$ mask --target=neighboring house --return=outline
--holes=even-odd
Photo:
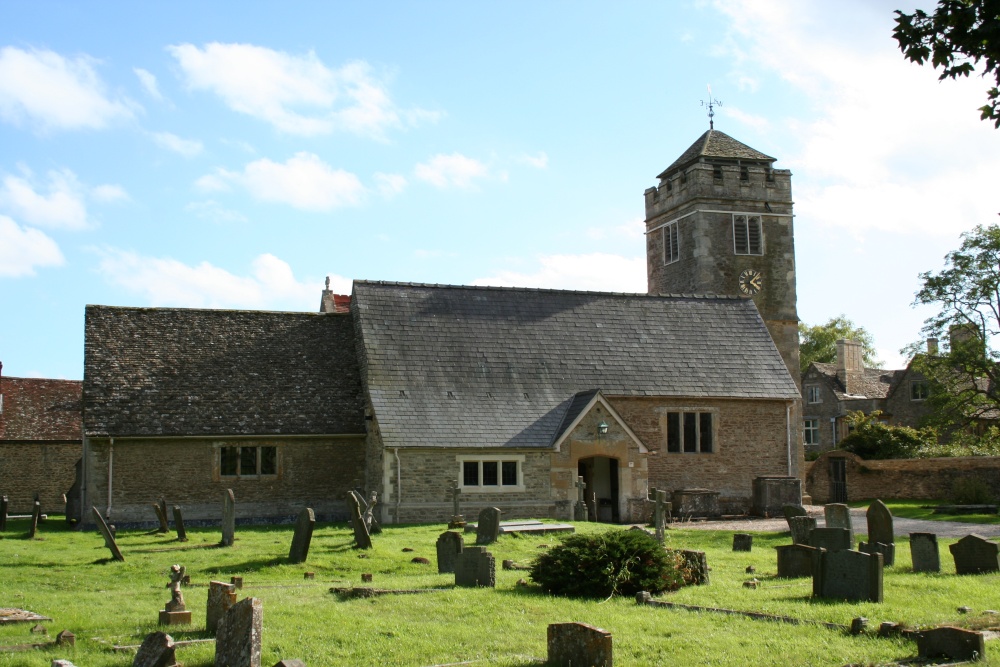
[[[0,495],[8,496],[10,513],[25,514],[31,512],[35,495],[40,500],[43,512],[62,513],[65,509],[64,495],[70,490],[75,478],[75,463],[81,459],[81,403],[82,383],[78,381],[32,378],[0,377]]]

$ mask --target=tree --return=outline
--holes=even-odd
[[[905,458],[919,457],[924,450],[932,449],[937,443],[936,432],[931,428],[915,429],[910,427],[890,425],[882,421],[882,412],[877,410],[867,415],[860,411],[847,413],[846,421],[851,428],[850,433],[839,443],[838,447],[856,454],[867,460]]]
[[[877,360],[872,336],[862,327],[856,325],[843,314],[831,319],[824,324],[809,326],[804,323],[799,322],[800,352],[800,370],[804,373],[812,362],[826,363],[836,362],[836,340],[849,339],[862,343],[863,361],[867,367],[876,367],[881,363]]]
[[[940,0],[936,9],[931,16],[919,9],[910,15],[898,10],[893,35],[906,58],[921,65],[929,60],[934,68],[942,70],[938,80],[970,76],[982,64],[983,76],[992,75],[998,85],[987,89],[988,104],[980,108],[982,120],[994,120],[995,127],[1000,128],[1000,29],[1000,0]]]

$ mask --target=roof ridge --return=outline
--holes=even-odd
[[[723,300],[750,300],[735,295],[690,293],[664,293],[626,292],[533,287],[478,285],[468,285],[437,283],[425,283],[401,281],[373,280],[358,280],[353,283],[362,285],[431,288],[473,290],[490,290],[515,292],[554,293],[645,298],[677,298]]]

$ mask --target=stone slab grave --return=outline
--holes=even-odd
[[[289,553],[289,561],[292,563],[302,563],[306,561],[308,554],[315,525],[315,516],[312,508],[304,508],[300,513],[296,522],[292,541]]]
[[[37,622],[44,621],[51,621],[51,618],[23,609],[13,608],[0,608],[0,625],[19,623]]]
[[[177,664],[175,654],[176,648],[172,637],[162,632],[155,632],[147,635],[140,646],[131,667],[173,667]]]
[[[613,667],[613,640],[610,632],[584,623],[555,623],[547,626],[547,665],[554,667]]]
[[[0,497],[0,532],[6,531],[7,527],[7,521],[9,505],[9,501],[8,496],[4,495]]]
[[[476,529],[476,545],[488,545],[496,542],[500,533],[500,518],[502,511],[498,508],[492,507],[490,508],[485,508],[479,513],[478,522]]]
[[[796,578],[813,577],[813,562],[820,549],[802,544],[794,544],[792,545],[783,545],[775,547],[777,554],[777,576],[781,578]]]
[[[181,507],[175,505],[172,510],[174,519],[175,528],[177,535],[177,540],[183,542],[187,541],[186,530],[184,524]]]
[[[831,551],[849,550],[852,546],[850,539],[850,532],[845,528],[816,528],[810,532],[809,541],[809,546],[825,549]]]
[[[501,521],[499,525],[499,535],[519,533],[522,534],[528,534],[571,533],[575,532],[575,527],[569,524],[561,524],[545,523],[535,520],[524,520],[520,521]],[[464,524],[464,532],[469,533],[475,533],[478,529],[478,523]]]
[[[495,562],[494,557],[485,546],[467,546],[458,556],[455,566],[455,585],[463,587],[495,587]]]
[[[787,522],[789,526],[793,544],[809,544],[810,535],[817,526],[817,518],[804,515],[798,515],[787,518]]]
[[[181,589],[181,583],[185,575],[185,567],[178,565],[172,565],[170,571],[170,582],[167,586],[171,592],[171,600],[167,602],[164,609],[159,612],[159,625],[186,625],[191,623],[192,613],[187,610]]]
[[[752,488],[752,512],[758,516],[776,516],[783,511],[783,507],[787,504],[801,505],[802,500],[801,481],[798,477],[758,477],[753,479]]]
[[[349,492],[347,496],[347,503],[354,534],[354,547],[362,549],[371,549],[373,545],[371,539],[368,529],[361,512],[360,501],[354,494]]]
[[[983,633],[951,626],[946,626],[920,631],[917,635],[918,654],[920,658],[930,659],[943,658],[953,661],[976,661],[985,659],[985,638]]]
[[[242,600],[233,605],[218,623],[216,637],[215,667],[261,667],[261,641],[263,614],[261,600],[251,597]]]
[[[235,523],[236,513],[234,492],[230,489],[226,489],[223,495],[222,530],[221,545],[225,547],[233,546],[235,538]]]
[[[977,534],[971,534],[962,538],[948,547],[954,557],[956,574],[976,574],[1000,571],[1000,545]]]
[[[210,581],[206,609],[206,631],[214,635],[217,630],[218,623],[236,602],[236,586],[230,583]]]
[[[716,517],[721,516],[718,500],[720,493],[706,489],[681,489],[673,491],[671,499],[673,513],[680,518],[702,517]]]
[[[888,544],[869,542],[860,542],[858,550],[862,552],[871,554],[878,553],[883,556],[883,566],[893,566],[895,555],[895,544]]]
[[[853,547],[855,536],[849,506],[841,503],[829,503],[824,506],[825,527],[830,528],[844,528],[849,531],[850,543]]]
[[[940,572],[940,557],[936,534],[921,532],[909,533],[909,540],[913,572]]]
[[[461,533],[451,531],[446,531],[440,535],[436,543],[438,573],[451,573],[455,572],[456,563],[460,554],[464,549],[464,539]]]
[[[858,601],[883,602],[883,566],[881,554],[869,554],[848,550],[820,551],[814,560],[813,589],[813,597]]]
[[[746,533],[734,533],[732,549],[735,552],[752,552],[753,535]]]
[[[33,504],[33,509],[29,525],[28,537],[33,538],[36,536],[37,528],[42,516],[41,509],[41,503],[36,499]]]
[[[113,559],[124,563],[125,559],[116,542],[115,538],[107,524],[96,507],[92,507],[92,514],[99,531],[104,539],[106,546],[111,553]]]

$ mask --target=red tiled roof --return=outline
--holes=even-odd
[[[51,441],[82,440],[82,381],[8,377],[0,377],[0,393],[3,397],[0,418],[0,441]]]

